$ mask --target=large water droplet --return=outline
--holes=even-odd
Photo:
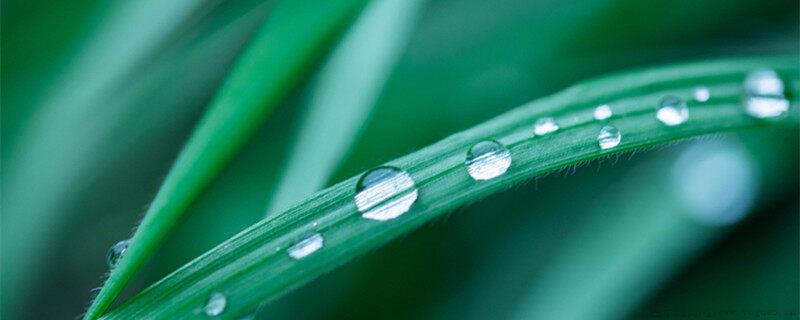
[[[703,86],[700,86],[693,89],[693,96],[696,101],[701,102],[705,102],[709,100],[710,98],[710,91],[707,87]]]
[[[118,242],[112,246],[109,250],[107,254],[107,264],[113,268],[118,262],[122,257],[129,247],[130,241],[126,239]]]
[[[324,246],[324,239],[320,233],[316,233],[303,239],[287,249],[289,256],[295,259],[301,259],[315,252]]]
[[[505,173],[511,164],[512,159],[509,150],[504,146],[498,142],[491,140],[479,142],[472,146],[468,152],[465,161],[469,175],[476,180],[488,180],[499,176]]]
[[[677,126],[687,121],[689,117],[689,111],[686,102],[679,98],[674,96],[668,96],[661,99],[656,115],[657,119],[664,124],[668,126]]]
[[[762,119],[778,117],[786,113],[789,108],[789,103],[784,94],[784,84],[775,71],[766,69],[752,72],[746,78],[744,84],[745,95],[744,100],[744,105],[746,113],[753,117]]]
[[[616,147],[620,143],[621,139],[621,133],[616,127],[609,125],[602,127],[598,135],[598,144],[602,150],[608,149]]]
[[[557,131],[559,128],[552,117],[544,117],[546,118],[541,118],[537,120],[534,124],[534,135],[545,135]]]
[[[418,195],[417,188],[413,180],[409,174],[397,168],[387,166],[383,166],[371,170],[365,173],[358,182],[356,188],[355,203],[358,210],[362,213],[362,217],[369,219],[381,221],[393,219],[408,211],[416,200]]]
[[[609,118],[613,115],[612,111],[609,105],[605,104],[598,106],[595,108],[593,113],[594,119],[599,121],[608,119]]]
[[[220,293],[213,293],[203,308],[203,310],[207,316],[217,316],[221,314],[225,309],[227,304],[227,300],[226,296]]]

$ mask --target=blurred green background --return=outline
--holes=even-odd
[[[316,319],[321,318],[456,318],[583,319],[648,318],[797,319],[800,297],[798,209],[798,132],[795,126],[722,135],[602,160],[539,178],[458,210],[259,309],[258,318]],[[131,233],[198,118],[253,33],[269,14],[274,0],[78,1],[2,0],[1,14],[2,192],[2,316],[29,319],[73,318],[81,313],[107,270],[105,255],[109,247]],[[360,130],[357,141],[329,183],[334,183],[581,80],[619,70],[681,61],[764,54],[800,55],[798,1],[640,1],[636,0],[536,1],[431,0],[423,2],[408,39]],[[292,94],[203,195],[129,290],[134,293],[263,217],[290,150],[302,116],[312,92],[316,73]],[[708,173],[699,183],[709,196],[698,210],[679,190],[691,190],[683,171]],[[696,212],[732,213],[743,212],[729,223]],[[704,170],[693,167],[705,161],[727,170]]]

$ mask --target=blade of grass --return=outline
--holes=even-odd
[[[387,79],[407,41],[424,4],[424,0],[389,0],[375,2],[368,6],[337,47],[321,70],[312,89],[307,106],[301,121],[295,129],[294,143],[285,163],[278,186],[271,200],[267,214],[279,212],[323,187],[355,141],[362,126],[376,102]]]
[[[319,127],[329,128],[325,141],[314,140],[324,144],[312,152],[308,161],[304,161],[310,171],[298,181],[285,179],[286,183],[303,184],[315,179],[307,178],[322,168],[335,167],[339,160],[335,155],[329,159],[331,153],[345,153],[347,145],[329,148],[338,141],[337,137],[357,134],[357,127],[371,107],[362,102],[374,103],[375,98],[358,99],[377,95],[382,87],[383,78],[373,84],[372,79],[391,70],[393,57],[400,52],[408,30],[393,30],[384,26],[400,18],[413,19],[401,10],[373,10],[377,7],[408,7],[413,1],[398,3],[391,1],[382,1],[365,10],[343,38],[334,50],[313,80],[292,95],[278,113],[271,116],[219,176],[202,193],[185,214],[180,223],[158,251],[154,268],[148,269],[147,282],[154,282],[263,217],[266,203],[278,196],[274,191],[281,170],[293,164],[285,160],[292,143],[303,143],[308,140],[296,138],[299,133]],[[343,72],[344,64],[359,68],[358,76]],[[224,221],[219,221],[219,212],[236,211],[236,215],[228,215]],[[349,115],[349,109],[367,109],[360,112],[364,115]],[[316,184],[307,194],[320,189],[325,185]],[[410,28],[413,21],[407,21],[402,29]],[[308,98],[316,94],[324,94],[328,97]],[[323,173],[320,184],[329,181]],[[351,117],[350,125],[340,119]],[[375,14],[389,14],[375,20]],[[189,249],[183,243],[194,243]],[[328,161],[334,161],[326,166],[322,164]],[[331,118],[336,121],[320,121]],[[312,101],[316,108],[311,110]],[[373,43],[370,39],[382,41]],[[282,109],[294,109],[287,112]]]
[[[153,268],[147,267],[145,283],[153,283],[164,276],[263,217],[266,204],[277,196],[274,191],[281,170],[292,164],[285,159],[292,143],[303,143],[304,139],[297,139],[298,133],[320,126],[328,127],[335,125],[340,130],[326,130],[330,139],[309,157],[318,163],[309,169],[307,176],[313,176],[318,168],[335,167],[338,158],[328,159],[330,153],[344,153],[346,146],[329,148],[342,133],[350,131],[354,135],[361,120],[353,120],[352,130],[347,130],[347,124],[341,118],[366,116],[371,105],[353,105],[349,102],[360,104],[358,97],[377,95],[382,86],[383,79],[375,83],[362,83],[374,76],[390,72],[392,56],[400,54],[386,49],[401,51],[406,30],[391,30],[383,26],[408,15],[401,13],[405,10],[382,10],[387,14],[382,21],[372,18],[366,20],[363,16],[382,12],[373,8],[386,6],[403,7],[412,5],[413,1],[400,4],[393,1],[381,1],[364,11],[340,42],[349,44],[338,44],[319,71],[315,72],[315,79],[303,84],[303,88],[293,93],[282,107],[266,121],[213,182],[199,195],[151,261]],[[337,71],[344,70],[342,63],[360,68],[358,72],[367,74],[355,76]],[[308,96],[327,92],[328,98],[313,98],[319,108],[308,110],[312,100]],[[350,115],[348,109],[366,108],[363,115]],[[319,120],[328,116],[337,121],[307,123],[311,118]],[[304,176],[298,181],[284,180],[288,183],[302,184],[313,180]],[[235,212],[220,222],[219,212]],[[307,194],[320,189],[325,185],[314,186]],[[411,28],[411,21],[407,21],[403,28]],[[374,38],[382,39],[378,42],[367,42]],[[329,180],[323,175],[321,184]],[[322,165],[327,161],[335,161],[328,165]],[[329,98],[338,103],[328,103]],[[361,68],[365,63],[372,66]],[[326,115],[311,115],[320,112]],[[190,248],[184,243],[193,243]],[[375,99],[365,99],[372,103]],[[359,92],[363,90],[376,92]]]
[[[792,58],[760,58],[715,61],[668,67],[603,78],[585,83],[511,111],[476,127],[451,136],[433,145],[388,163],[405,170],[414,178],[420,197],[411,210],[395,220],[380,222],[362,219],[353,202],[356,176],[315,194],[304,202],[280,214],[261,221],[213,249],[152,286],[107,315],[107,319],[124,318],[191,318],[200,310],[212,292],[220,292],[228,297],[224,317],[240,316],[265,300],[273,299],[293,288],[448,211],[541,173],[599,157],[698,135],[765,125],[795,125],[798,118],[797,108],[793,107],[789,115],[780,121],[770,122],[757,121],[745,115],[740,105],[741,84],[747,72],[757,68],[773,67],[789,81],[796,81],[798,69]],[[467,174],[463,164],[466,150],[476,142],[491,138],[506,144],[515,160],[506,174],[489,181],[474,181]],[[654,111],[659,99],[668,94],[688,98],[698,84],[711,88],[711,99],[702,104],[690,101],[691,120],[677,128],[666,128],[655,118]],[[593,120],[593,108],[602,103],[609,103],[617,116],[610,120],[622,133],[622,142],[613,150],[601,150],[596,141],[602,124]],[[324,248],[301,260],[291,259],[283,250],[291,245],[302,235],[312,231],[321,233],[325,237]],[[531,124],[541,116],[553,116],[561,129],[547,136],[531,139]],[[796,98],[798,88],[792,88],[791,97]]]
[[[97,318],[108,308],[139,268],[158,246],[196,197],[219,172],[276,106],[299,81],[322,52],[324,47],[360,8],[363,1],[355,0],[330,2],[321,0],[300,2],[282,1],[273,10],[262,28],[238,62],[179,156],[131,240],[131,244],[126,253],[112,273],[85,315],[86,320]]]

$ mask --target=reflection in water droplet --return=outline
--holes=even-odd
[[[668,126],[677,126],[687,121],[689,117],[689,111],[686,102],[679,98],[674,96],[666,96],[659,103],[659,107],[656,114],[657,119],[664,124]]]
[[[474,180],[488,180],[499,176],[505,173],[511,164],[512,159],[509,150],[497,141],[488,140],[479,142],[472,146],[467,154],[465,163],[469,174]]]
[[[107,258],[106,260],[109,267],[113,268],[119,261],[127,250],[130,244],[130,240],[122,240],[117,243],[110,248],[107,254]]]
[[[766,69],[751,72],[745,80],[744,85],[745,94],[744,99],[744,105],[746,113],[753,117],[762,119],[778,117],[786,113],[789,108],[789,103],[784,94],[784,84],[775,71]]]
[[[320,233],[316,233],[303,239],[287,249],[289,256],[295,259],[300,259],[305,257],[313,253],[322,248],[324,243],[324,239]]]
[[[606,126],[602,127],[598,135],[598,144],[602,150],[608,149],[616,147],[620,143],[621,139],[621,133],[616,127],[609,125]]]
[[[699,223],[712,226],[720,226],[734,223],[746,216],[753,204],[757,194],[758,184],[758,177],[753,166],[751,159],[741,146],[727,140],[699,142],[691,145],[683,152],[672,168],[673,188],[687,209],[687,213]]]
[[[358,182],[356,188],[355,203],[358,210],[362,213],[362,217],[369,219],[381,221],[393,219],[408,211],[417,199],[418,194],[416,185],[408,173],[396,168],[387,166],[383,166],[371,170],[365,173]]]
[[[612,111],[609,105],[605,104],[604,104],[595,108],[593,114],[595,120],[605,120],[609,118],[613,115]]]
[[[227,300],[224,294],[218,293],[213,293],[207,302],[203,309],[206,315],[211,316],[217,316],[221,314],[225,309],[227,304]]]
[[[553,118],[549,117],[544,117],[546,118],[541,118],[537,120],[534,124],[534,135],[545,135],[553,132],[558,130],[559,126],[555,122]]]
[[[693,94],[694,99],[699,102],[705,102],[709,100],[710,98],[710,92],[708,88],[703,86],[699,86],[694,89]]]

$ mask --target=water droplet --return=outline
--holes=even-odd
[[[687,121],[689,117],[689,111],[686,102],[679,98],[674,96],[666,96],[659,103],[659,108],[657,111],[656,116],[659,121],[668,126],[677,126]]]
[[[498,142],[491,140],[479,142],[472,146],[468,152],[465,161],[469,175],[476,180],[488,180],[499,176],[505,173],[511,164],[512,159],[509,150],[504,146]]]
[[[213,293],[207,302],[203,309],[206,315],[211,316],[217,316],[221,314],[225,310],[227,303],[227,299],[224,294],[218,293]]]
[[[709,100],[710,96],[710,92],[708,88],[704,86],[698,86],[700,87],[696,87],[693,91],[693,96],[696,101],[701,102],[705,102]]]
[[[546,118],[541,118],[537,120],[534,124],[534,135],[545,135],[553,132],[558,130],[559,126],[555,122],[553,118],[549,117],[544,117]]]
[[[109,250],[107,254],[107,264],[112,268],[117,264],[129,247],[130,241],[126,239],[118,242],[112,246]]]
[[[744,104],[746,113],[753,117],[762,119],[778,117],[786,113],[789,108],[789,103],[784,94],[784,84],[775,71],[765,69],[752,72],[746,78],[744,83],[745,91]]]
[[[594,119],[599,121],[601,120],[605,120],[609,118],[613,115],[612,111],[609,105],[605,104],[598,106],[594,109]]]
[[[621,139],[621,133],[616,127],[609,125],[606,126],[602,127],[598,135],[598,141],[600,148],[604,150],[616,147],[620,143]]]
[[[355,203],[358,210],[362,213],[362,217],[373,220],[384,221],[393,219],[407,212],[417,199],[418,194],[416,185],[409,174],[397,168],[387,166],[383,166],[371,170],[365,173],[358,182],[356,188]]]
[[[315,252],[324,246],[324,239],[320,233],[316,233],[303,239],[287,249],[289,256],[295,259],[301,259]]]

